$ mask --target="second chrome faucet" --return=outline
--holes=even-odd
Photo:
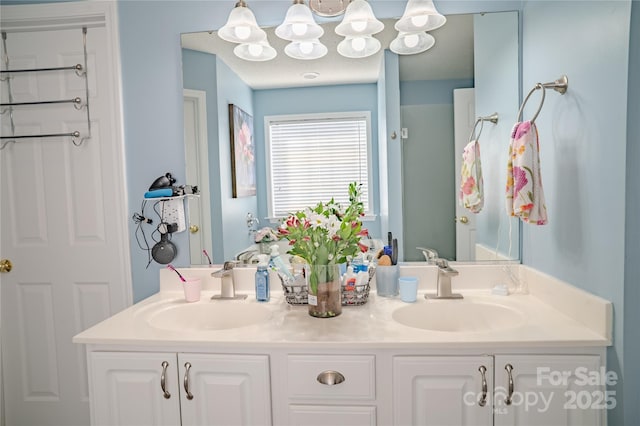
[[[428,248],[417,247],[417,249],[422,251],[428,263],[434,264],[438,267],[437,288],[436,294],[425,294],[425,299],[463,299],[462,295],[458,293],[452,293],[451,284],[451,278],[458,275],[460,273],[451,267],[446,259],[439,258],[437,251]]]

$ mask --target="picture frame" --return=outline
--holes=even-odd
[[[236,105],[228,104],[229,115],[232,181],[232,197],[237,198],[251,196],[255,196],[257,192],[256,183],[255,148],[254,140],[253,117]]]

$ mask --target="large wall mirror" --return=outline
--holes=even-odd
[[[389,222],[401,223],[402,261],[424,261],[423,253],[415,247],[432,247],[444,258],[465,262],[519,260],[519,221],[506,215],[504,194],[509,136],[518,111],[520,73],[517,11],[468,15],[449,15],[445,25],[431,32],[436,41],[434,47],[418,55],[396,55],[386,50],[397,33],[393,28],[395,20],[383,19],[386,30],[376,36],[384,46],[380,53],[364,59],[347,59],[337,55],[336,46],[341,39],[333,33],[337,22],[324,22],[325,33],[321,40],[330,50],[324,58],[308,61],[291,59],[284,54],[285,41],[276,37],[272,28],[265,28],[270,43],[278,53],[276,60],[250,63],[233,55],[234,44],[221,40],[214,31],[182,34],[183,86],[185,90],[185,137],[188,181],[199,183],[202,193],[200,200],[191,200],[191,264],[203,264],[202,248],[209,250],[216,263],[229,259],[254,243],[250,229],[278,225],[267,218],[264,118],[276,115],[370,111],[372,145],[371,186],[374,217],[365,223],[373,238],[385,239]],[[238,198],[232,197],[228,104],[238,105],[253,117],[257,187],[257,196]],[[498,113],[498,123],[485,122],[480,137],[482,169],[484,178],[484,206],[478,214],[459,206],[460,162],[476,118]],[[384,144],[400,153],[401,167],[389,167],[382,162],[379,150]],[[400,183],[402,206],[389,205],[384,190],[391,179]],[[399,111],[400,127],[397,132],[387,124],[389,111]],[[248,213],[260,222],[251,221]]]

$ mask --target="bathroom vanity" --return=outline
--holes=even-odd
[[[256,303],[250,281],[237,282],[239,292],[250,293],[246,301],[209,300],[219,290],[219,281],[210,277],[211,268],[182,269],[185,275],[207,277],[200,302],[186,303],[174,274],[161,270],[161,292],[78,334],[73,341],[86,345],[92,425],[142,424],[272,425],[426,425],[435,424],[512,425],[516,424],[606,425],[606,409],[615,403],[615,395],[607,394],[606,383],[614,380],[606,370],[606,347],[611,344],[611,303],[521,265],[501,266],[459,265],[460,276],[453,281],[454,288],[465,296],[462,300],[424,300],[423,293],[434,292],[437,272],[435,266],[402,266],[402,275],[417,275],[420,279],[418,301],[412,304],[376,296],[373,289],[365,306],[345,306],[341,315],[330,320],[309,317],[306,306],[287,305],[278,285],[273,285],[270,303]],[[495,284],[508,282],[508,274],[514,274],[529,287],[527,294],[493,295],[490,290]]]

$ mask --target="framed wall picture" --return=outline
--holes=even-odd
[[[229,103],[229,112],[232,176],[232,197],[236,198],[256,195],[256,180],[255,149],[253,133],[253,117],[235,105]]]

